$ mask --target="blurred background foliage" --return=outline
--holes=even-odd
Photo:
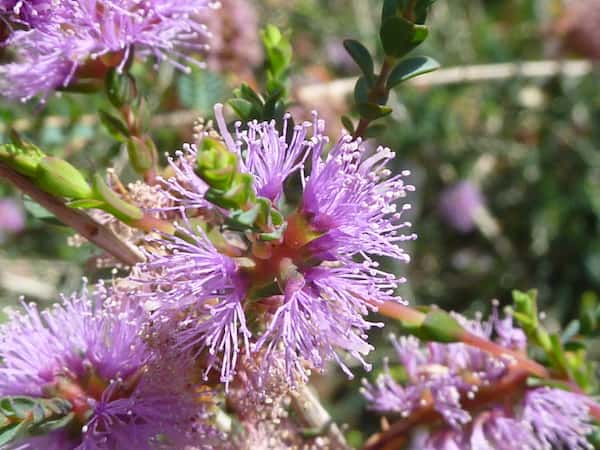
[[[399,168],[411,168],[418,189],[413,198],[413,226],[419,237],[411,251],[413,260],[408,270],[409,287],[405,297],[412,303],[435,304],[461,311],[485,309],[493,297],[509,303],[511,289],[538,288],[541,304],[550,321],[565,323],[577,313],[580,297],[600,292],[600,128],[600,94],[597,70],[580,77],[559,76],[539,78],[514,77],[502,80],[419,87],[404,85],[391,99],[395,110],[376,142],[395,149]],[[244,2],[229,0],[237,8],[227,27],[244,27],[244,36],[227,35],[234,54],[242,55],[240,65],[249,70],[235,74],[215,64],[186,76],[164,65],[154,77],[142,64],[133,68],[154,111],[152,130],[162,152],[173,152],[192,137],[194,119],[200,115],[210,117],[212,104],[225,100],[239,81],[261,84],[260,62],[256,24],[274,23],[290,32],[295,54],[293,86],[324,83],[358,73],[341,46],[342,38],[357,38],[376,49],[380,2],[360,0],[262,0]],[[438,0],[430,20],[431,38],[415,53],[431,55],[445,67],[562,58],[594,58],[600,50],[600,30],[588,17],[600,17],[600,1],[576,0],[587,5],[588,13],[577,16],[566,2],[550,0]],[[60,290],[71,290],[84,273],[93,278],[107,274],[95,271],[92,257],[98,252],[86,244],[78,249],[66,245],[70,232],[22,198],[7,185],[0,184],[0,197],[12,198],[26,210],[26,227],[0,232],[0,302],[13,305],[21,292],[34,300],[51,301]],[[134,179],[125,154],[100,127],[93,112],[109,105],[101,93],[93,97],[68,93],[49,99],[47,105],[0,103],[0,142],[12,126],[50,153],[66,158],[90,173],[114,165],[124,181]],[[334,374],[317,383],[337,419],[353,425],[362,423],[364,436],[356,432],[350,436],[355,444],[378,426],[375,418],[364,412],[357,381],[349,384]],[[339,117],[345,108],[329,104],[293,105],[301,114],[315,107],[328,122],[330,130],[340,130]],[[474,214],[468,199],[454,197],[450,213],[442,200],[456,183],[467,183],[479,203]],[[472,226],[457,227],[451,215],[476,215]],[[241,3],[255,6],[258,20],[248,20]],[[374,360],[379,360],[388,348],[379,345]],[[0,228],[4,214],[0,206]],[[252,61],[243,60],[252,52]]]

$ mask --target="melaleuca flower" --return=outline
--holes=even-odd
[[[434,425],[429,432],[416,437],[419,441],[416,447],[428,450],[450,449],[461,450],[546,450],[552,448],[575,450],[592,448],[585,437],[593,431],[584,397],[567,391],[545,387],[527,387],[526,376],[512,369],[510,359],[503,360],[461,343],[446,344],[431,342],[425,345],[413,337],[391,338],[405,375],[396,379],[387,362],[383,372],[373,384],[365,382],[363,392],[372,409],[385,414],[397,414],[400,420],[410,421],[412,417],[440,417],[442,426]],[[524,332],[513,327],[511,317],[500,320],[495,314],[489,323],[469,322],[460,317],[461,322],[475,333],[490,338],[512,350],[524,350],[526,343]],[[515,390],[509,390],[514,383]]]
[[[197,21],[195,14],[218,4],[209,0],[153,0],[141,3],[135,0],[106,1],[102,0],[60,0],[50,3],[52,7],[46,8],[33,2],[23,0],[10,8],[4,8],[16,14],[20,26],[8,36],[7,41],[15,55],[15,60],[0,67],[0,93],[7,97],[27,100],[36,95],[45,96],[55,89],[66,88],[75,78],[103,76],[108,68],[116,67],[121,71],[134,51],[136,55],[150,55],[159,60],[168,60],[183,70],[190,70],[187,66],[178,61],[195,62],[187,52],[204,50],[206,45],[194,44],[196,36],[208,34],[207,28]]]
[[[462,181],[444,190],[441,195],[439,201],[439,206],[442,216],[447,223],[457,230],[463,233],[467,233],[475,229],[477,216],[484,209],[484,198],[479,188],[469,181]]]
[[[185,371],[174,367],[177,361],[154,363],[150,350],[139,335],[140,323],[138,311],[121,306],[108,309],[103,306],[108,291],[100,285],[91,297],[85,291],[65,299],[48,310],[40,312],[34,304],[24,305],[24,312],[12,311],[10,321],[0,329],[0,358],[0,396],[29,396],[35,398],[59,398],[70,402],[72,417],[67,426],[42,436],[29,438],[15,444],[14,448],[37,450],[42,449],[64,450],[155,449],[162,443],[170,449],[183,444],[193,419],[199,414],[200,410],[186,384]]]
[[[195,351],[208,369],[218,368],[221,380],[229,384],[235,374],[240,352],[258,357],[265,373],[283,355],[288,379],[305,379],[310,369],[323,370],[328,361],[335,361],[351,376],[343,355],[349,355],[369,368],[363,357],[373,349],[367,341],[367,330],[381,324],[368,321],[365,317],[383,301],[401,301],[393,292],[404,280],[384,271],[374,257],[384,255],[406,263],[408,256],[399,245],[416,236],[402,234],[402,229],[410,225],[402,217],[408,206],[396,204],[413,188],[402,181],[407,172],[394,176],[384,167],[394,157],[390,150],[381,148],[370,155],[360,141],[344,136],[328,151],[322,120],[291,126],[292,116],[285,115],[281,133],[275,121],[236,124],[233,136],[228,132],[220,106],[215,108],[222,139],[206,136],[196,145],[186,147],[171,164],[174,177],[162,181],[175,209],[181,210],[183,220],[175,235],[151,241],[146,262],[138,267],[134,279],[145,287],[136,293],[142,302],[156,307],[154,322],[169,322],[178,348]],[[300,199],[287,195],[284,185],[295,182],[301,185]]]

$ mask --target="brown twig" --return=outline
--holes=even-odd
[[[141,255],[122,241],[111,231],[97,222],[85,213],[68,207],[63,200],[51,195],[37,187],[31,180],[0,162],[0,178],[4,178],[56,216],[60,221],[74,229],[78,233],[94,244],[108,253],[127,266],[132,266],[144,259]]]

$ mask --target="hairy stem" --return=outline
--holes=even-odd
[[[303,385],[298,387],[292,394],[292,405],[297,414],[305,421],[306,426],[316,429],[321,430],[321,434],[328,437],[330,441],[330,448],[334,450],[349,450],[350,448],[345,439],[343,434],[339,428],[333,421],[329,414],[321,404],[317,396],[311,390],[308,386]]]
[[[143,260],[142,256],[136,251],[118,238],[114,233],[83,212],[68,207],[63,200],[51,195],[37,187],[31,180],[8,167],[0,162],[0,177],[7,180],[57,217],[60,221],[69,226],[88,240],[114,257],[127,266],[131,266]]]

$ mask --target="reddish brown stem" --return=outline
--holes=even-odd
[[[393,60],[386,58],[383,63],[381,70],[374,87],[369,91],[368,102],[377,102],[379,98],[387,96],[386,82],[393,67]],[[361,118],[357,127],[353,135],[354,138],[363,137],[372,121],[371,119]]]
[[[543,366],[536,362],[528,358],[523,354],[506,348],[486,339],[466,331],[461,336],[460,341],[466,344],[480,349],[498,357],[508,357],[513,359],[515,364],[522,369],[532,375],[542,378],[548,378],[550,375],[549,371]]]
[[[37,187],[30,179],[18,173],[12,169],[0,163],[0,177],[7,180],[57,217],[60,221],[69,226],[88,240],[126,265],[131,266],[141,261],[142,257],[108,229],[97,222],[83,212],[68,207],[63,200],[51,195]]]
[[[424,406],[407,418],[396,421],[386,430],[370,438],[362,448],[362,450],[399,450],[406,442],[408,433],[416,426],[434,422],[442,419],[439,413],[435,410],[432,402],[428,401]],[[484,386],[480,388],[476,397],[472,399],[465,398],[460,402],[466,410],[477,410],[491,403],[504,401],[507,398],[519,394],[525,387],[529,373],[519,370],[512,370],[504,378],[497,383],[488,386]]]

